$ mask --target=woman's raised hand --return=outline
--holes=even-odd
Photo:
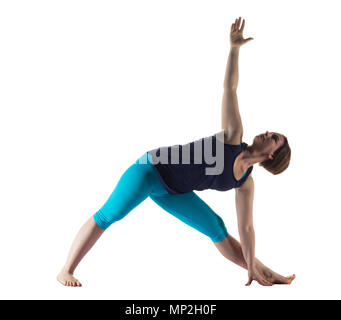
[[[244,18],[241,27],[240,25],[241,21],[241,17],[240,16],[238,20],[237,18],[233,24],[232,23],[230,34],[230,42],[231,48],[234,47],[239,47],[251,40],[253,40],[253,38],[252,37],[245,39],[243,37],[243,32],[245,24],[245,20]]]

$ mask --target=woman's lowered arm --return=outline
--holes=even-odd
[[[254,182],[252,176],[249,176],[247,180],[241,188],[237,188],[235,196],[238,224],[238,228],[240,237],[240,241],[244,258],[247,264],[248,272],[248,281],[246,285],[250,285],[253,280],[257,281],[263,285],[272,285],[272,283],[264,278],[256,267],[255,250],[255,235],[253,225],[253,212],[254,190]]]

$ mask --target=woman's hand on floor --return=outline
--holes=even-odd
[[[294,279],[296,278],[296,277],[295,273],[290,276],[286,277],[279,274],[267,267],[263,264],[257,259],[256,258],[256,263],[255,268],[260,275],[269,282],[273,284],[291,284]]]
[[[272,282],[267,280],[262,274],[258,268],[254,267],[255,268],[249,268],[248,271],[248,282],[244,285],[248,286],[251,285],[252,281],[255,280],[260,284],[264,286],[272,286],[273,284]]]

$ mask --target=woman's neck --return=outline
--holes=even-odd
[[[250,150],[246,149],[244,150],[238,155],[239,159],[238,159],[240,166],[241,167],[243,171],[245,171],[250,167],[259,162],[260,162],[264,161],[264,155],[261,155],[257,154],[250,146]]]

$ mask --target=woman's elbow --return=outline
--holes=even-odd
[[[250,233],[254,233],[254,228],[252,223],[247,223],[249,224],[245,224],[241,226],[239,226],[239,232],[240,234],[245,233],[249,234]]]

